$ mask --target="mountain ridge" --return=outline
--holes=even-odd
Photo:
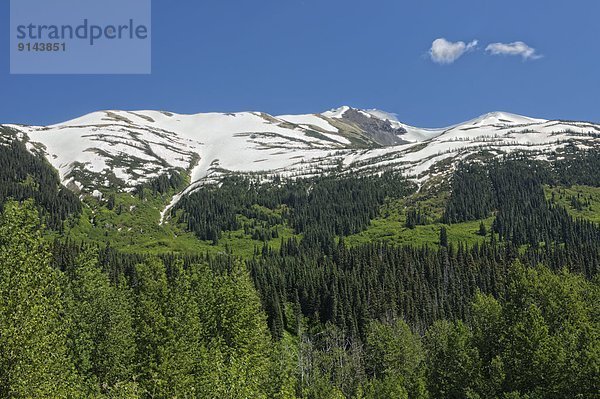
[[[163,111],[97,111],[65,122],[46,126],[0,125],[4,130],[17,131],[16,138],[25,142],[30,151],[43,154],[59,173],[61,181],[73,191],[88,194],[102,192],[104,188],[116,186],[127,191],[162,175],[184,171],[190,176],[190,184],[175,199],[192,191],[204,182],[232,173],[260,176],[267,181],[276,175],[291,178],[312,176],[336,172],[342,173],[371,174],[393,169],[420,183],[434,177],[450,173],[459,161],[477,157],[483,153],[487,156],[498,156],[517,151],[530,152],[532,157],[543,158],[554,156],[569,144],[583,149],[596,148],[600,145],[600,125],[586,122],[538,119],[505,112],[491,112],[465,122],[443,128],[420,128],[401,123],[395,115],[379,110],[363,110],[345,106],[318,114],[275,116],[260,112],[180,114]]]

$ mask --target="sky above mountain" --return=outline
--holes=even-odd
[[[346,104],[361,108],[377,108],[396,113],[403,122],[417,126],[443,126],[466,120],[489,111],[501,110],[535,117],[600,121],[597,94],[600,88],[600,54],[598,50],[600,3],[596,1],[521,0],[497,1],[473,0],[402,2],[395,0],[356,1],[352,0],[295,0],[170,2],[154,0],[152,12],[152,75],[9,75],[8,29],[4,29],[0,43],[0,123],[48,124],[66,120],[98,109],[155,109],[186,113],[258,110],[274,114],[315,113]],[[6,0],[0,4],[0,20],[9,25],[9,4]]]

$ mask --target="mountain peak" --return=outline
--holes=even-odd
[[[323,116],[330,118],[342,118],[345,112],[346,113],[348,110],[355,109],[351,107],[345,105],[340,107],[331,109],[320,114]]]
[[[369,109],[364,111],[376,118],[383,120],[387,120],[391,122],[400,122],[396,114],[384,111],[377,109]]]
[[[345,106],[338,107],[322,113],[321,115],[330,118],[343,118],[348,111],[352,111],[357,112],[368,118],[374,117],[383,121],[399,122],[396,114],[384,111],[377,109],[363,109],[355,108],[350,106],[344,105]]]
[[[482,115],[465,123],[478,126],[493,125],[518,125],[527,124],[547,122],[543,119],[532,118],[525,116],[502,111],[496,111],[494,112],[490,112]]]

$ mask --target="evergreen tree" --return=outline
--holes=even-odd
[[[480,224],[478,232],[479,235],[484,237],[487,236],[487,229],[483,221],[481,221]]]
[[[445,226],[442,226],[440,230],[439,239],[439,245],[442,247],[448,247],[448,239],[447,230]]]

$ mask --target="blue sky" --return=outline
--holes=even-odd
[[[396,113],[401,121],[418,126],[442,126],[472,118],[486,112],[500,110],[538,117],[600,121],[600,1],[529,0],[525,1],[445,0],[400,1],[396,0],[268,0],[262,1],[234,0],[154,0],[152,12],[153,58],[152,74],[147,76],[55,75],[9,75],[9,31],[5,26],[0,43],[0,123],[50,124],[101,109],[157,109],[185,113],[258,110],[274,114],[319,112],[342,105],[380,109]],[[440,64],[432,61],[428,52],[437,38],[464,43],[465,53],[451,63]],[[491,43],[512,43],[522,41],[543,57],[525,59],[517,55],[494,55],[485,48]],[[0,3],[0,20],[8,26],[8,0]],[[478,43],[466,49],[475,39]]]

